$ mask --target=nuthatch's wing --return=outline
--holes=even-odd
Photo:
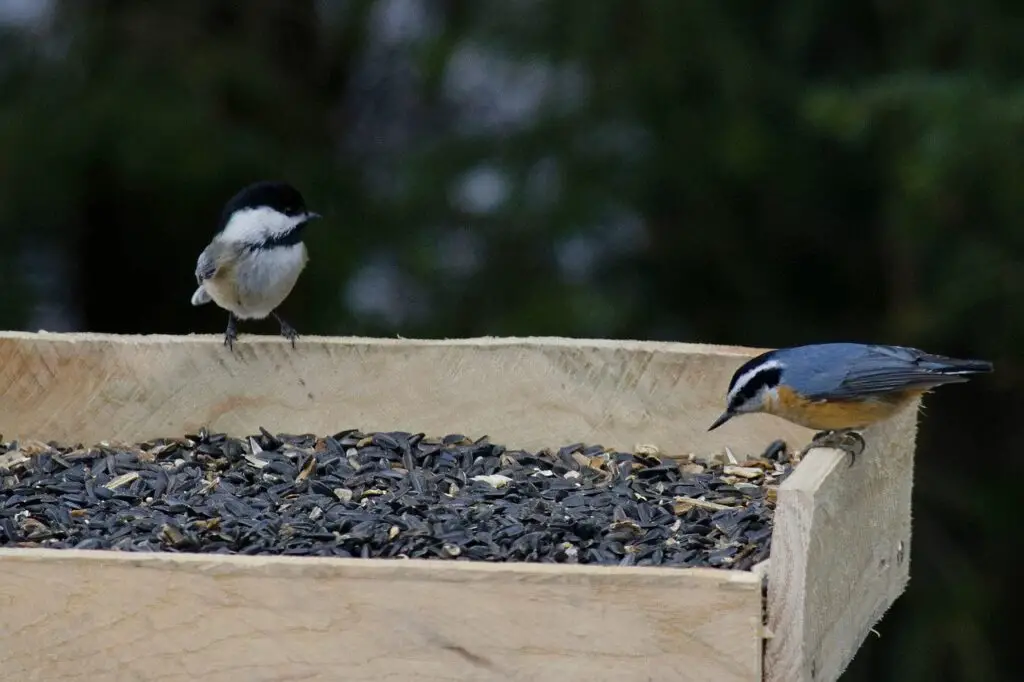
[[[963,360],[928,354],[910,348],[890,346],[864,346],[862,352],[850,357],[836,358],[844,370],[842,378],[833,388],[820,391],[817,395],[807,396],[813,399],[849,399],[898,391],[925,390],[944,384],[968,381],[968,375],[993,371],[991,363],[977,360]]]

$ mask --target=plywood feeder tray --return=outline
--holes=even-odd
[[[342,559],[30,549],[0,549],[0,680],[138,680],[227,682],[430,680],[457,682],[492,680],[742,682],[829,682],[837,679],[872,628],[905,587],[909,568],[911,491],[917,410],[909,410],[892,422],[865,432],[868,447],[851,468],[844,452],[813,449],[779,488],[765,598],[761,571],[378,559]],[[133,442],[197,431],[201,426],[239,436],[259,431],[328,434],[343,428],[484,434],[509,447],[538,449],[582,440],[630,452],[637,443],[656,444],[664,452],[760,451],[779,437],[800,448],[812,433],[769,416],[746,416],[708,434],[733,370],[759,349],[673,343],[535,338],[432,340],[302,337],[294,350],[282,338],[243,336],[231,355],[218,336],[128,336],[0,332],[0,431],[4,438],[91,444],[107,439]]]

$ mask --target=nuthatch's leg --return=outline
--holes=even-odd
[[[225,334],[224,344],[231,350],[233,351],[233,342],[237,339],[236,320],[233,313],[229,312],[229,317],[227,327]]]
[[[295,341],[299,336],[296,330],[281,318],[275,311],[271,313],[280,324],[280,331],[281,335],[290,340],[293,348],[295,348]]]
[[[801,453],[801,457],[814,447],[829,447],[843,450],[851,456],[849,466],[853,466],[857,457],[864,451],[866,444],[862,436],[858,433],[848,430],[824,431],[815,434],[810,443]]]

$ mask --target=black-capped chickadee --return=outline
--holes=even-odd
[[[195,274],[199,286],[191,298],[192,305],[199,306],[212,301],[230,313],[224,342],[231,350],[237,337],[236,319],[263,319],[272,314],[280,325],[281,334],[294,346],[298,333],[274,311],[289,295],[308,260],[307,248],[301,240],[302,234],[309,221],[321,216],[307,210],[303,197],[293,186],[282,182],[262,181],[245,187],[227,202],[222,214],[218,232],[198,258]]]

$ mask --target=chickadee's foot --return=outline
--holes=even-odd
[[[280,317],[277,313],[273,313],[273,315],[280,325],[280,334],[290,341],[293,348],[295,348],[295,341],[299,336],[296,330]]]
[[[233,343],[237,338],[236,321],[234,315],[229,313],[229,318],[227,328],[225,334],[224,345],[233,351]]]
[[[802,456],[813,447],[826,447],[840,449],[850,455],[850,462],[848,466],[853,466],[857,457],[864,452],[866,444],[862,436],[854,431],[823,431],[816,434],[802,453]]]

